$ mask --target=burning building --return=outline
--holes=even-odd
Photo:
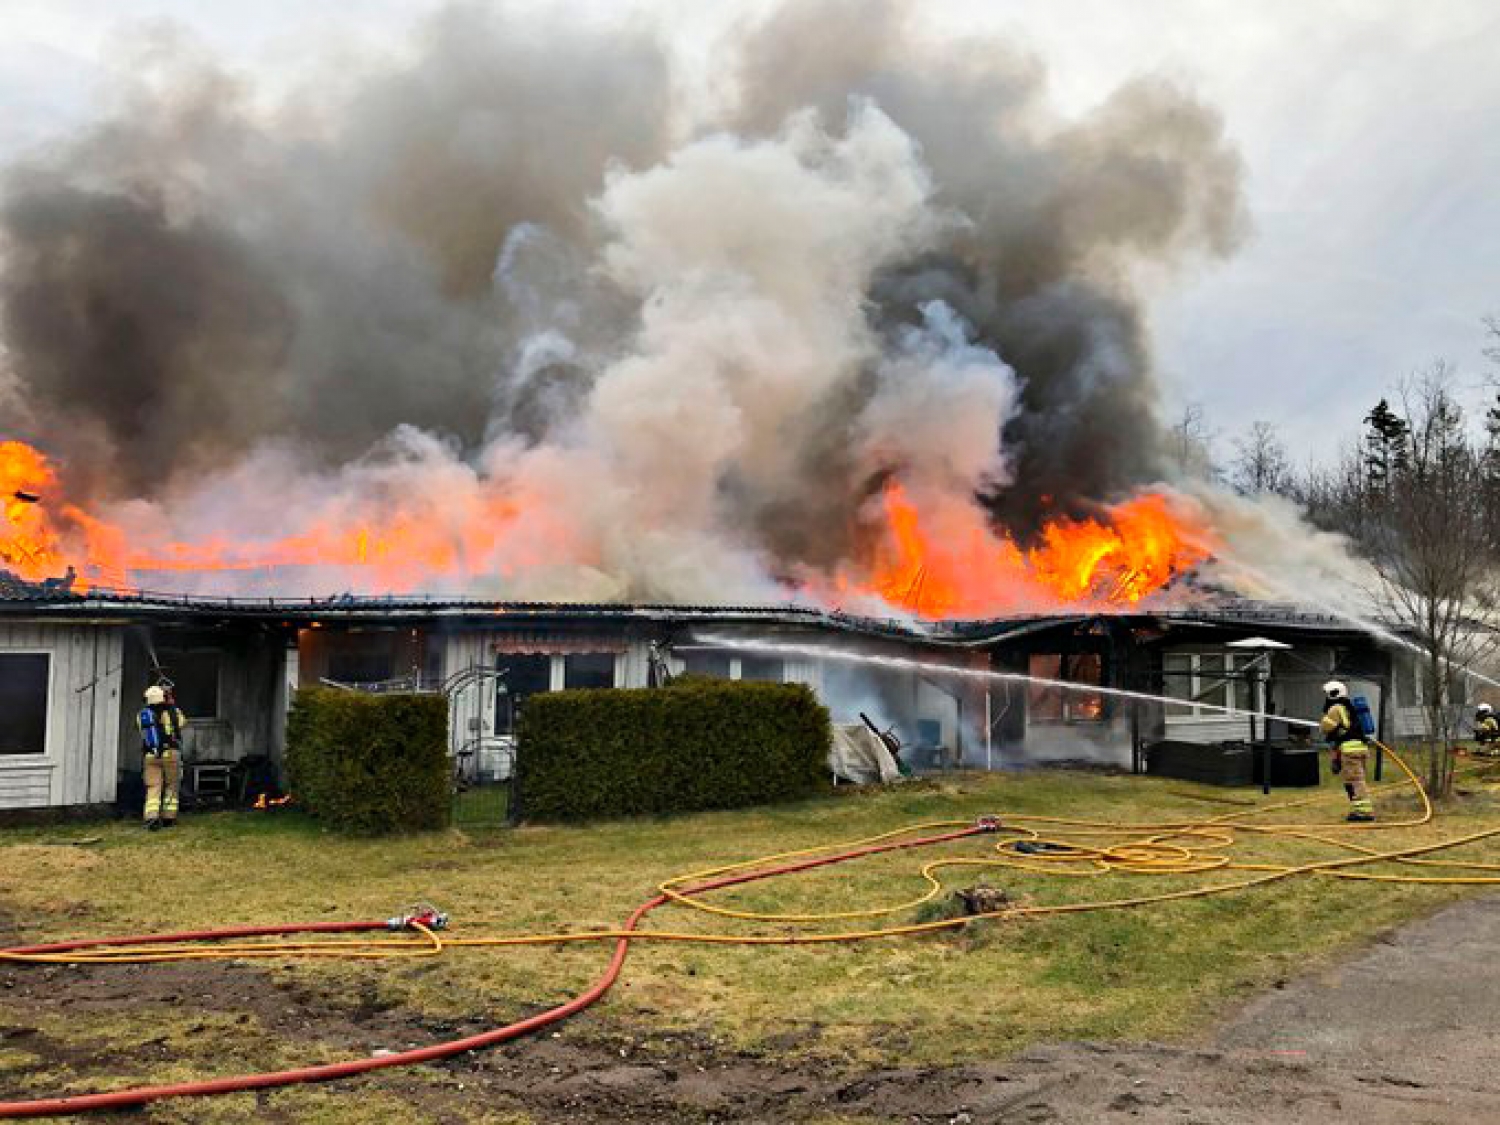
[[[337,80],[351,94],[318,121],[258,98],[254,82],[167,36],[121,62],[120,89],[96,122],[0,170],[0,497],[40,496],[45,511],[11,511],[0,564],[30,580],[56,576],[48,559],[67,558],[84,584],[211,595],[438,594],[487,600],[812,605],[874,615],[991,616],[1079,604],[1135,602],[1216,547],[1200,503],[1173,486],[1134,275],[1229,254],[1244,228],[1239,160],[1215,111],[1166,81],[1131,82],[1075,121],[1051,113],[1039,63],[1009,43],[915,45],[913,4],[825,0],[770,10],[727,48],[723,104],[679,99],[668,52],[641,29],[587,29],[455,5],[431,17],[404,60]]]
[[[1160,727],[1208,728],[1204,702],[1247,669],[1219,641],[1286,635],[1324,669],[1364,643],[1333,620],[1211,621],[1186,575],[1260,594],[1258,573],[1298,561],[1296,519],[1184,477],[1160,420],[1139,282],[1231,254],[1246,227],[1239,157],[1214,109],[1165,79],[1132,80],[1073,119],[1047,105],[1045,67],[1009,42],[949,42],[912,34],[919,8],[901,0],[816,0],[768,8],[724,46],[716,98],[685,97],[669,50],[650,33],[451,5],[427,19],[403,56],[339,72],[314,115],[168,34],[138,42],[97,121],[0,169],[0,568],[11,574],[0,616],[0,807],[108,802],[134,753],[122,726],[153,657],[191,688],[190,757],[277,756],[289,688],[318,680],[477,678],[454,715],[456,740],[505,738],[506,707],[477,671],[506,669],[515,690],[645,682],[653,642],[687,668],[811,681],[841,717],[865,703],[935,766],[1084,746],[1117,758]],[[1184,709],[1155,719],[1106,695],[1054,695],[968,674],[988,669],[1106,685],[1188,683]],[[865,665],[811,651],[840,644],[921,667]]]
[[[173,680],[188,718],[184,757],[189,765],[280,761],[288,703],[296,688],[328,682],[379,689],[450,690],[450,746],[487,771],[504,772],[518,706],[532,693],[576,687],[647,687],[664,672],[808,683],[839,721],[854,722],[863,711],[894,729],[918,771],[1006,767],[1051,760],[1084,760],[1142,768],[1145,748],[1165,742],[1205,744],[1285,738],[1287,732],[1242,712],[1316,715],[1322,681],[1332,674],[1353,682],[1396,727],[1417,723],[1410,670],[1372,647],[1366,634],[1332,619],[1261,605],[1217,610],[1038,615],[1000,620],[929,623],[852,616],[800,606],[719,607],[552,604],[346,596],[321,600],[220,599],[70,591],[6,579],[0,599],[0,810],[107,806],[139,766],[139,744],[131,721],[143,688],[161,674]],[[1121,690],[1159,694],[1181,701],[1165,704],[1120,697]]]

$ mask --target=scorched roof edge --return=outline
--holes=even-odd
[[[42,613],[63,617],[183,614],[299,623],[313,619],[468,618],[499,617],[578,620],[634,617],[658,621],[735,620],[782,623],[820,624],[855,633],[913,638],[972,646],[1000,642],[1021,632],[1086,623],[1100,618],[1214,627],[1241,625],[1354,636],[1365,633],[1338,618],[1282,605],[1243,602],[1217,607],[1136,609],[1123,613],[1088,612],[1018,614],[1006,617],[942,621],[860,615],[796,604],[704,605],[485,600],[453,597],[343,594],[320,598],[246,598],[96,589],[83,593],[12,581],[0,582],[0,613]]]

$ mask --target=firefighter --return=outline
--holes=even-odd
[[[1346,819],[1352,822],[1370,822],[1376,818],[1366,782],[1366,771],[1369,749],[1356,722],[1346,686],[1340,681],[1330,681],[1324,685],[1325,709],[1319,726],[1332,751],[1331,765],[1334,773],[1342,775],[1351,810]]]
[[[178,813],[181,739],[184,717],[163,687],[154,685],[145,690],[143,707],[137,715],[143,750],[143,771],[146,793],[143,816],[146,828],[151,831],[175,825]]]
[[[1493,707],[1488,703],[1480,703],[1477,709],[1474,725],[1474,736],[1477,744],[1476,753],[1489,757],[1500,756],[1500,721],[1496,718]]]

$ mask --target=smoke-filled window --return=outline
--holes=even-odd
[[[0,655],[0,756],[45,753],[48,710],[48,690],[50,657],[46,654],[5,653]]]
[[[383,652],[367,651],[343,651],[330,654],[328,664],[328,678],[339,683],[348,684],[364,684],[381,683],[391,679],[393,675],[393,654],[388,651]]]
[[[774,682],[782,682],[784,677],[784,662],[780,659],[774,658],[746,656],[741,658],[741,671],[740,678],[744,680]]]
[[[220,653],[214,649],[173,650],[162,648],[157,654],[164,672],[172,682],[177,705],[189,719],[214,719],[219,715]]]
[[[1028,693],[1028,719],[1032,722],[1098,722],[1104,720],[1104,700],[1102,694],[1084,691],[1070,690],[1043,684],[1031,684]],[[1070,654],[1033,654],[1029,659],[1029,674],[1034,677],[1083,685],[1103,686],[1103,658],[1097,653]]]
[[[731,658],[728,653],[710,650],[684,650],[682,654],[684,674],[724,679],[729,679],[731,672]]]
[[[577,653],[566,655],[565,661],[564,684],[567,689],[584,688],[610,688],[614,686],[615,655],[611,653]]]

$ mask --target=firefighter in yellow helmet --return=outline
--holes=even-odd
[[[1332,768],[1335,773],[1341,773],[1352,808],[1346,819],[1352,822],[1369,822],[1375,820],[1373,804],[1370,798],[1366,777],[1369,749],[1355,718],[1346,686],[1340,681],[1330,681],[1324,685],[1325,709],[1319,727],[1332,750]]]
[[[184,716],[162,686],[154,685],[144,691],[144,707],[136,714],[143,748],[143,773],[146,792],[144,815],[145,826],[151,831],[175,825],[178,813],[181,744]]]
[[[1474,725],[1475,740],[1477,744],[1476,753],[1488,757],[1500,756],[1500,720],[1497,720],[1493,707],[1488,703],[1480,703],[1477,709]]]

